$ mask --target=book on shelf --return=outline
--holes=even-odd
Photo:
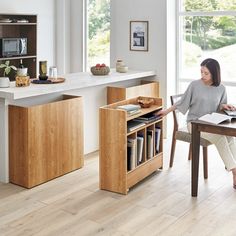
[[[127,171],[130,171],[131,169],[131,145],[127,143]]]
[[[137,165],[137,139],[135,138],[128,138],[127,141],[127,168],[128,172],[129,170],[133,170]]]
[[[139,109],[137,110],[127,111],[127,115],[130,116],[135,115],[141,112],[141,110]]]
[[[153,157],[153,130],[147,130],[147,159],[149,159]]]
[[[134,119],[134,120],[142,122],[146,124],[153,122],[160,119],[161,117],[154,115],[153,116],[147,117],[141,116],[137,118]]]
[[[204,115],[199,118],[200,121],[204,121],[209,123],[218,124],[219,124],[225,121],[231,121],[231,120],[233,117],[223,114],[214,112],[213,113]]]
[[[131,120],[127,122],[127,131],[130,132],[131,132],[141,127],[145,126],[145,123],[143,122],[132,120]]]
[[[161,128],[160,127],[156,127],[155,130],[155,147],[156,153],[159,153],[160,151],[160,146],[161,132]]]
[[[137,161],[139,165],[142,161],[143,149],[144,140],[144,137],[139,135],[138,137],[137,135]]]
[[[131,116],[137,114],[141,112],[141,107],[140,105],[132,104],[125,104],[127,105],[123,105],[117,106],[117,109],[125,110],[126,111],[128,116]]]
[[[148,113],[143,115],[139,117],[137,117],[141,120],[145,120],[143,121],[148,120],[146,121],[155,119],[159,119],[161,118],[153,113]]]
[[[131,112],[129,111],[140,110],[141,108],[141,106],[136,104],[125,104],[127,105],[123,105],[117,106],[117,109],[120,109],[125,110]]]

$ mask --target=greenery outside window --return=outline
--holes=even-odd
[[[200,65],[201,61],[209,57],[215,58],[221,64],[222,80],[227,87],[229,100],[233,100],[233,93],[235,93],[236,87],[236,69],[235,65],[236,57],[236,0],[211,0],[207,1],[203,0],[178,0],[179,4],[178,18],[179,26],[178,24],[179,34],[179,43],[178,78],[178,91],[179,93],[183,92],[192,80],[200,78]]]
[[[110,64],[110,0],[87,0],[87,61],[86,66],[88,71],[92,65],[93,66],[99,63],[100,64],[104,63],[109,66]]]

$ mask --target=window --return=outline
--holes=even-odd
[[[208,0],[210,1],[202,0],[178,0],[179,6],[178,22],[179,36],[179,43],[178,78],[178,93],[184,92],[190,81],[195,79],[200,78],[200,65],[201,61],[209,57],[214,58],[219,61],[221,67],[222,81],[227,87],[227,89],[229,100],[233,100],[233,95],[236,91],[236,71],[235,67],[236,55],[236,0]]]
[[[86,66],[88,71],[91,66],[104,63],[109,66],[110,64],[110,0],[87,0],[87,57]]]

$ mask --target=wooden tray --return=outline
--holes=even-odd
[[[32,83],[37,84],[50,84],[59,83],[63,83],[65,80],[65,78],[60,78],[52,79],[54,78],[50,78],[46,80],[42,80],[36,79],[31,80]]]

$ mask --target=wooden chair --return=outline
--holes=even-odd
[[[185,126],[180,128],[179,125],[180,119],[178,110],[174,110],[173,112],[174,128],[173,127],[172,143],[171,150],[169,167],[172,167],[173,165],[175,149],[177,140],[183,141],[189,143],[189,149],[188,160],[191,160],[192,154],[191,135],[188,131],[186,124]],[[208,154],[207,147],[212,144],[207,140],[203,138],[200,138],[200,145],[202,146],[203,150],[203,162],[204,178],[207,179],[208,177]],[[171,102],[172,105],[178,101],[181,97],[184,94],[180,94],[178,95],[170,96]]]

